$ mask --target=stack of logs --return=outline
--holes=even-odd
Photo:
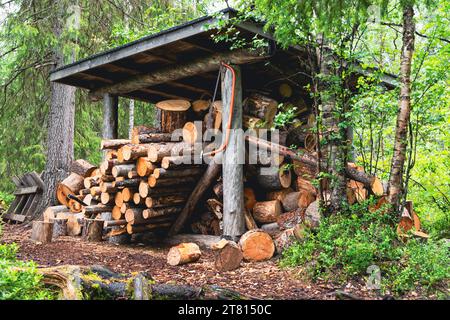
[[[95,241],[102,239],[100,230],[106,230],[106,235],[112,243],[128,241],[129,235],[151,232],[157,235],[164,235],[182,210],[190,194],[201,178],[206,166],[202,158],[195,156],[192,162],[184,164],[193,153],[194,145],[207,128],[220,129],[222,122],[222,103],[199,100],[192,103],[182,100],[167,100],[157,104],[161,128],[135,127],[130,140],[126,139],[103,140],[101,146],[105,159],[98,168],[82,160],[75,161],[70,174],[58,187],[57,197],[62,206],[50,207],[44,215],[44,220],[66,225],[68,235],[81,235]],[[248,230],[262,230],[272,236],[279,252],[285,245],[286,239],[291,238],[299,221],[306,221],[311,227],[318,223],[318,191],[312,182],[317,175],[314,151],[315,140],[309,129],[315,121],[310,117],[288,132],[285,139],[281,139],[280,145],[296,144],[304,158],[312,159],[305,163],[282,152],[275,157],[270,154],[269,161],[257,158],[257,164],[245,164],[244,169],[245,222]],[[222,235],[222,186],[220,176],[212,187],[204,193],[189,221],[191,232],[207,235]],[[278,105],[277,101],[255,92],[245,99],[243,106],[245,128],[257,129],[272,126]],[[353,179],[348,180],[348,199],[350,203],[361,202],[371,194],[378,196],[383,195],[383,187],[377,177],[371,177],[369,185]],[[173,141],[172,132],[177,129],[183,129],[178,141]],[[348,164],[356,172],[364,171],[359,166]],[[205,124],[199,127],[195,124],[195,120],[204,120]],[[278,164],[281,169],[270,167],[273,163]],[[264,145],[271,145],[265,140]]]

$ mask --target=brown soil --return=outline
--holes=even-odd
[[[343,288],[338,288],[328,284],[308,284],[301,280],[298,275],[299,269],[283,269],[278,266],[277,257],[269,261],[256,263],[245,263],[238,269],[234,271],[218,273],[214,267],[214,252],[204,250],[201,259],[197,262],[181,266],[171,266],[166,263],[166,256],[169,248],[158,248],[138,244],[119,246],[103,242],[99,243],[85,242],[78,237],[61,237],[55,241],[47,244],[35,243],[29,240],[31,231],[28,227],[9,225],[3,225],[3,235],[0,242],[5,243],[15,242],[20,246],[19,258],[23,260],[34,260],[39,266],[78,265],[103,265],[116,272],[126,273],[141,271],[145,271],[152,275],[153,279],[161,283],[169,283],[186,284],[194,286],[217,285],[232,289],[253,297],[265,299],[336,299],[335,291],[339,289],[348,292],[361,299],[373,299],[378,297],[373,293],[366,290],[364,284],[350,284]]]

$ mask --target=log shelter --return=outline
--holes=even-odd
[[[94,101],[103,100],[103,138],[117,139],[118,117],[118,98],[126,98],[152,103],[170,99],[183,99],[191,102],[201,98],[206,99],[212,98],[221,61],[230,64],[236,72],[235,108],[242,109],[242,99],[250,92],[264,92],[277,98],[278,85],[283,81],[287,81],[296,93],[305,100],[307,107],[312,105],[308,92],[303,88],[310,82],[309,72],[305,62],[307,58],[306,51],[299,47],[279,48],[271,34],[264,31],[263,25],[251,21],[241,22],[235,25],[241,37],[250,41],[255,38],[264,39],[269,43],[269,50],[261,57],[241,49],[231,50],[233,42],[216,42],[213,37],[217,32],[216,22],[220,19],[231,19],[238,14],[232,9],[226,9],[217,14],[199,18],[183,24],[86,58],[54,70],[50,76],[51,81],[77,87],[89,91],[89,97]],[[227,164],[222,167],[224,183],[224,234],[232,237],[241,235],[244,231],[243,174],[243,165]],[[227,72],[223,72],[221,85],[215,98],[229,101],[231,93],[230,76]],[[237,111],[233,117],[232,128],[242,128],[242,112]],[[395,76],[384,75],[383,82],[389,89],[395,85]],[[225,151],[225,159],[236,152],[238,147],[237,143],[231,143]],[[305,118],[313,112],[308,107],[302,114]],[[371,72],[360,68],[362,75]]]

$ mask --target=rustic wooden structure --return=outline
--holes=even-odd
[[[206,120],[215,113],[214,129],[222,124],[222,131],[227,133],[231,98],[234,93],[233,115],[231,119],[231,129],[240,129],[273,117],[275,102],[269,99],[250,112],[252,116],[244,119],[243,109],[256,107],[251,97],[245,105],[243,98],[253,92],[268,93],[284,102],[287,97],[296,96],[296,100],[311,102],[309,95],[303,87],[309,83],[308,71],[300,61],[307,59],[307,51],[300,47],[277,49],[272,36],[263,30],[263,26],[250,21],[240,22],[235,26],[241,38],[251,41],[255,36],[268,42],[267,48],[259,52],[243,49],[231,50],[232,42],[216,42],[210,37],[216,33],[218,17],[206,16],[62,67],[53,71],[50,76],[52,81],[89,90],[89,96],[94,102],[103,99],[103,137],[106,162],[100,168],[103,180],[113,175],[114,181],[101,181],[103,191],[94,179],[85,180],[85,187],[90,189],[89,202],[93,199],[106,205],[103,212],[111,211],[114,219],[128,222],[126,230],[130,233],[152,229],[152,225],[132,225],[125,218],[126,212],[130,221],[142,221],[142,214],[152,214],[149,197],[155,196],[154,186],[159,191],[158,196],[174,194],[173,178],[163,176],[172,169],[180,169],[176,163],[177,157],[168,157],[158,150],[145,153],[145,148],[131,147],[125,152],[127,143],[142,144],[155,142],[168,143],[167,132],[185,125],[187,115],[178,113],[193,105],[192,112],[206,112]],[[223,166],[209,165],[200,176],[196,176],[197,186],[192,185],[193,177],[178,177],[178,183],[192,186],[187,190],[177,186],[177,191],[188,196],[176,220],[163,223],[170,225],[170,235],[178,233],[193,211],[204,191],[216,183],[216,179],[222,169],[223,234],[237,241],[245,232],[245,227],[252,230],[256,225],[247,211],[253,207],[255,200],[245,205],[243,165],[239,161],[242,139],[237,139],[236,132],[231,131],[228,144],[223,155]],[[119,97],[155,103],[171,98],[170,107],[158,110],[161,133],[134,127],[135,135],[129,140],[105,140],[117,138]],[[222,68],[221,87],[215,99],[223,102],[209,113],[204,100],[199,104],[199,99],[212,99],[218,71],[224,62],[230,65],[235,74],[234,87],[230,69]],[[281,206],[277,199],[273,206],[259,205],[261,221],[272,221],[276,219]],[[263,182],[276,188],[290,186],[291,177],[282,176],[277,173],[272,180]],[[303,103],[298,115],[305,117],[311,114],[310,103]],[[136,206],[147,205],[147,210],[131,210],[125,197],[132,198]],[[221,19],[232,19],[237,13],[231,9],[221,11]],[[98,205],[84,208],[84,213],[99,214]],[[387,86],[391,86],[392,78],[385,74],[383,80]],[[294,194],[287,208],[296,208]],[[177,100],[188,101],[182,107],[176,106]],[[156,168],[152,162],[162,160],[161,166]],[[270,110],[262,114],[263,119],[258,119],[262,110]],[[289,79],[288,83],[282,83],[279,79]],[[361,74],[371,72],[360,68]],[[149,177],[147,182],[141,177]]]
[[[4,221],[12,223],[21,223],[30,218],[36,206],[39,202],[42,196],[42,193],[44,186],[39,174],[35,172],[25,173],[22,177],[13,177],[12,179],[17,188],[14,193],[15,197],[8,210],[2,217]]]

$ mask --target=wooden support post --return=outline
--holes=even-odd
[[[223,180],[223,234],[236,241],[245,231],[244,204],[243,179],[243,157],[244,143],[242,133],[242,97],[241,72],[239,66],[233,66],[235,74],[235,84],[233,114],[231,120],[231,129],[228,133],[228,122],[230,111],[230,103],[232,96],[233,76],[231,70],[223,68],[221,73],[222,79],[221,85],[223,106],[222,127],[223,138],[229,134],[228,144],[225,149],[222,166]]]
[[[102,135],[103,139],[118,139],[118,97],[110,94],[105,94],[103,101],[103,126]]]

